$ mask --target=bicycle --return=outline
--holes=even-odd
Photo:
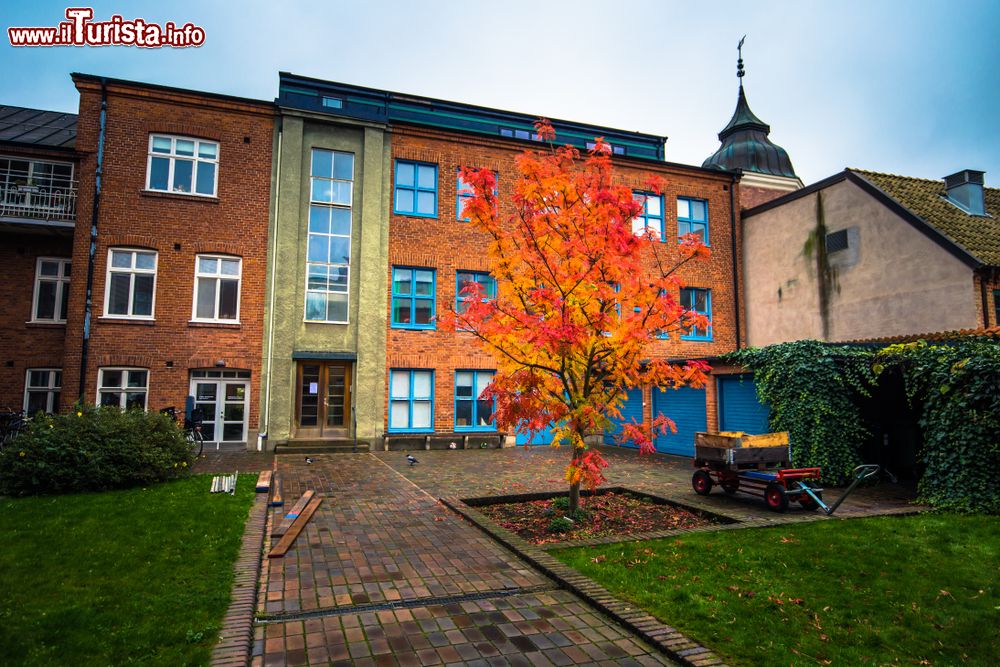
[[[22,432],[27,429],[28,419],[25,411],[11,411],[9,409],[0,413],[0,451],[9,444]]]
[[[185,417],[183,421],[183,428],[185,436],[192,453],[196,459],[202,457],[204,446],[204,437],[201,430],[203,422],[201,411],[196,409],[192,413],[192,418]],[[177,421],[176,408],[171,406],[160,410],[161,414],[166,415]]]

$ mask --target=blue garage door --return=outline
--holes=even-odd
[[[706,390],[687,387],[676,389],[653,389],[653,417],[663,414],[674,421],[677,429],[676,433],[669,432],[655,438],[654,444],[657,451],[665,453],[688,456],[694,456],[694,440],[696,432],[703,432],[707,430],[706,408]]]
[[[634,421],[641,424],[643,420],[642,399],[642,388],[633,388],[627,392],[627,397],[625,403],[621,406],[622,418],[621,420],[612,419],[612,424],[605,433],[604,438],[604,444],[609,445],[615,445],[624,444],[624,446],[633,448],[637,447],[631,442],[619,443],[617,437],[621,430],[622,424]]]
[[[551,445],[554,439],[551,427],[536,432],[530,444],[533,445]],[[529,444],[529,436],[520,432],[516,434],[516,445],[524,445]]]
[[[750,434],[769,433],[769,407],[758,399],[752,375],[736,375],[734,376],[720,376],[718,381],[720,426],[720,431],[740,431]]]

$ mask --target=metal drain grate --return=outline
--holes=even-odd
[[[363,604],[333,608],[319,609],[313,611],[256,616],[254,620],[256,624],[272,624],[351,614],[459,603],[463,602],[503,598],[520,595],[556,590],[556,586],[549,584],[541,584],[529,587],[512,588],[495,591],[448,596],[428,597],[392,602]]]

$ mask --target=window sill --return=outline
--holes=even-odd
[[[396,430],[390,429],[385,432],[389,435],[424,435],[433,434],[436,432],[432,429],[420,430]]]
[[[29,321],[25,322],[25,326],[32,328],[52,329],[59,328],[61,329],[66,327],[66,321],[46,321],[40,320],[38,321]]]
[[[142,189],[139,195],[147,197],[169,199],[183,201],[193,201],[216,204],[220,203],[219,197],[215,196],[177,193],[154,190]]]
[[[680,340],[684,341],[699,342],[713,342],[713,337],[699,337],[685,336],[681,336]]]
[[[490,428],[475,428],[463,427],[455,426],[455,433],[468,434],[474,434],[476,433],[481,434],[498,433],[496,427]]]
[[[241,322],[218,322],[206,321],[192,320],[188,322],[188,327],[199,328],[212,328],[235,329],[241,329],[242,327]]]
[[[422,214],[414,212],[393,211],[393,215],[405,217],[419,218],[424,219],[438,219],[439,216],[436,214]]]
[[[432,325],[413,325],[395,324],[391,324],[391,329],[401,330],[424,331],[432,331],[436,330],[436,326]]]
[[[139,325],[148,326],[154,326],[156,322],[154,318],[134,318],[110,316],[102,316],[97,318],[99,322],[113,324]]]
[[[315,320],[303,319],[302,322],[306,324],[336,325],[346,325],[351,324],[347,321],[335,321],[319,320]]]

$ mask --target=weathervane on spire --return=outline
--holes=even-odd
[[[742,51],[742,47],[745,41],[746,35],[744,35],[741,39],[738,44],[738,57],[737,72],[737,76],[740,80],[740,84],[742,87],[742,79],[745,75],[745,71],[743,66]]]

